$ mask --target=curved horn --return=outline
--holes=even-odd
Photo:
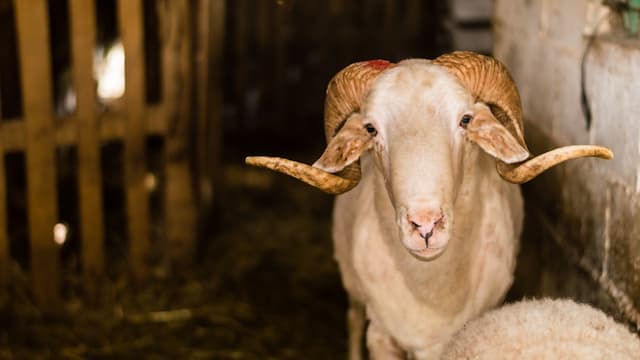
[[[344,124],[349,115],[360,110],[361,104],[373,81],[380,73],[393,65],[389,62],[384,60],[372,60],[349,65],[334,76],[327,87],[324,114],[324,127],[327,144]],[[358,184],[361,174],[359,162],[355,162],[335,175],[309,165],[282,158],[270,157],[248,157],[244,160],[247,164],[266,168],[289,175],[330,194],[340,194],[350,190]]]
[[[609,160],[613,158],[613,152],[609,149],[601,146],[581,145],[574,145],[557,148],[530,159],[518,164],[510,165],[500,161],[497,164],[497,169],[502,178],[512,183],[521,184],[529,181],[541,173],[554,166],[565,161],[582,157],[596,157]]]
[[[433,62],[444,67],[458,78],[477,100],[487,103],[496,117],[518,141],[522,145],[527,149],[524,136],[521,101],[516,85],[506,67],[499,61],[494,58],[467,51],[457,51],[437,57]],[[507,181],[520,184],[531,180],[547,169],[568,160],[577,158],[592,156],[610,160],[613,156],[613,152],[605,147],[586,145],[570,146],[558,148],[520,163],[510,165],[498,160],[496,166],[501,177]]]
[[[302,181],[327,193],[337,195],[345,192],[356,186],[360,178],[359,167],[354,168],[358,173],[352,171],[345,173],[347,169],[343,170],[339,175],[335,175],[309,165],[283,158],[275,157],[246,157],[245,161],[247,164],[266,168],[286,174]]]
[[[435,59],[433,63],[444,67],[459,79],[463,85],[470,91],[475,100],[480,100],[488,105],[496,117],[516,138],[526,149],[520,97],[516,85],[506,67],[500,62],[494,58],[467,51],[457,51],[442,55]]]

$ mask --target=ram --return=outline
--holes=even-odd
[[[506,68],[498,60],[469,52],[453,52],[433,60],[411,59],[394,64],[381,60],[366,61],[350,65],[335,75],[328,86],[325,105],[325,133],[328,144],[325,151],[313,166],[282,158],[248,157],[246,163],[272,169],[295,177],[328,193],[341,194],[335,201],[333,227],[335,254],[350,301],[348,313],[350,359],[361,359],[360,345],[366,332],[366,343],[372,358],[383,359],[410,357],[418,359],[437,358],[452,335],[469,320],[500,303],[512,280],[523,215],[523,203],[517,183],[526,182],[550,167],[569,159],[586,156],[613,157],[610,149],[594,146],[568,146],[532,158],[525,143],[519,94]]]

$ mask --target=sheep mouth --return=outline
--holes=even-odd
[[[412,249],[408,249],[410,254],[419,260],[424,261],[430,261],[434,260],[443,254],[446,248],[446,245],[439,247],[427,247],[422,249],[416,250]]]

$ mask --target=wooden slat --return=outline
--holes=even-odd
[[[249,11],[253,11],[253,9],[249,9],[248,0],[236,0],[232,2],[235,8],[234,21],[235,27],[234,31],[235,37],[233,40],[233,67],[235,68],[234,81],[234,95],[236,103],[239,104],[239,116],[244,117],[244,99],[246,92],[249,71],[248,70],[248,50],[250,33],[249,32],[250,25],[249,20],[250,20]]]
[[[70,6],[72,57],[72,71],[77,97],[77,106],[78,162],[79,205],[82,260],[87,293],[91,298],[97,294],[96,279],[104,273],[104,232],[102,188],[100,158],[100,130],[96,115],[96,94],[93,76],[93,50],[95,45],[96,33],[95,4],[94,0],[70,0]]]
[[[160,104],[155,104],[153,105],[148,105],[146,111],[146,127],[145,127],[147,135],[165,135],[167,132],[167,127],[168,119],[164,111],[164,107]]]
[[[276,3],[269,1],[258,1],[256,12],[256,24],[257,32],[256,34],[258,47],[260,56],[264,56],[271,51],[271,42],[273,38],[273,10]],[[218,12],[214,15],[217,22],[219,20],[225,21],[225,14],[218,11],[220,10],[213,10]],[[226,5],[224,0],[222,3],[216,6],[221,7],[221,11],[225,11]],[[334,2],[342,2],[342,0],[331,0]]]
[[[286,86],[285,82],[280,80],[286,78],[286,68],[288,57],[287,58],[288,36],[286,30],[291,24],[291,10],[294,5],[285,2],[275,8],[275,22],[277,25],[275,33],[275,45],[274,68],[273,72],[275,81],[274,92],[274,106],[276,116],[282,119],[287,118],[287,104],[289,103],[291,95],[286,93]],[[285,126],[284,120],[280,120],[276,127],[282,131]],[[245,14],[242,16],[249,16]],[[244,71],[247,72],[246,68]]]
[[[214,15],[212,13],[213,3],[218,1],[215,0],[211,1],[202,1],[198,10],[198,26],[196,35],[196,39],[198,50],[198,60],[195,80],[197,92],[196,95],[196,136],[195,140],[196,144],[195,148],[196,152],[196,164],[198,172],[198,179],[197,179],[200,204],[200,211],[206,209],[210,204],[212,195],[211,190],[211,183],[208,170],[208,149],[209,105],[211,87],[210,86],[210,70],[211,42],[212,38],[211,27]]]
[[[165,34],[162,51],[164,113],[169,124],[164,148],[165,154],[165,203],[166,237],[170,260],[174,263],[183,263],[193,254],[196,235],[196,213],[192,170],[190,166],[189,138],[191,129],[192,99],[191,83],[193,76],[191,36],[191,11],[188,3],[181,0],[166,1],[166,7],[160,14],[160,20]],[[196,56],[197,64],[202,63],[201,53]]]
[[[54,124],[54,128],[55,136],[54,141],[57,146],[72,146],[77,144],[78,134],[78,124],[81,119],[75,118],[69,118],[64,121],[56,121]]]
[[[10,121],[0,122],[0,138],[3,143],[3,147],[6,153],[7,152],[20,150],[24,150],[26,142],[26,133],[25,128],[24,121]]]
[[[18,151],[25,150],[26,139],[25,121],[18,120],[0,122],[0,141],[2,141],[5,152]],[[102,142],[123,139],[125,132],[126,118],[124,114],[114,113],[105,113],[97,118],[100,140]],[[66,121],[54,123],[55,139],[56,146],[73,146],[78,143],[79,133],[78,124],[83,121],[79,116],[69,117]],[[148,135],[157,135],[161,136],[167,134],[167,122],[168,118],[164,112],[163,106],[157,105],[152,105],[147,107],[146,114],[145,130]]]
[[[125,115],[108,113],[100,116],[100,126],[101,140],[103,141],[120,140],[124,137],[125,131],[126,120]]]
[[[31,258],[31,271],[36,299],[46,308],[53,310],[57,307],[60,299],[59,250],[53,241],[53,229],[57,216],[55,156],[55,147],[53,133],[53,117],[54,111],[52,99],[51,63],[50,59],[47,2],[40,0],[22,0],[14,2],[15,8],[21,69],[21,84],[24,103],[24,110],[26,129],[26,161],[28,210]]]
[[[255,85],[259,87],[261,98],[261,104],[268,104],[272,99],[272,87],[276,82],[273,70],[273,65],[275,60],[274,53],[274,44],[276,23],[275,22],[275,7],[278,6],[276,2],[268,1],[258,1],[256,13],[257,42],[259,62],[257,61],[259,67],[257,77],[253,80]],[[221,20],[224,24],[225,18],[223,12],[216,14],[216,21]],[[224,7],[233,6],[232,2],[226,3],[223,1],[221,11],[225,11]]]
[[[7,210],[6,181],[5,172],[4,153],[3,144],[0,142],[0,286],[3,286],[7,284],[10,259],[10,253],[7,223]]]
[[[149,233],[149,220],[148,195],[144,185],[144,179],[146,171],[144,106],[145,102],[143,26],[142,0],[119,0],[117,4],[118,8],[118,18],[125,55],[125,92],[124,97],[127,114],[126,132],[124,138],[124,159],[128,232],[130,247],[129,258],[134,277],[138,279],[144,278],[148,271],[146,264],[146,259],[150,248]]]
[[[215,196],[216,186],[219,182],[220,170],[220,162],[222,146],[223,84],[222,78],[223,74],[223,57],[226,19],[225,14],[226,0],[214,0],[209,15],[211,22],[209,29],[210,36],[208,40],[210,44],[210,49],[208,59],[208,64],[210,75],[208,78],[209,88],[207,95],[207,102],[208,106],[206,120],[208,124],[206,146],[204,150],[209,156],[203,160],[203,165],[207,171],[208,180],[212,189],[212,194],[209,196]]]

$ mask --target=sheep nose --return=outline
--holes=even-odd
[[[428,247],[429,238],[431,238],[436,228],[441,222],[443,217],[441,213],[436,215],[408,216],[407,219],[409,223],[412,230],[416,231],[425,242]]]
[[[417,231],[423,239],[428,242],[428,240],[433,234],[434,227],[432,223],[430,226],[424,226],[412,220],[410,222],[412,226],[413,230]]]

